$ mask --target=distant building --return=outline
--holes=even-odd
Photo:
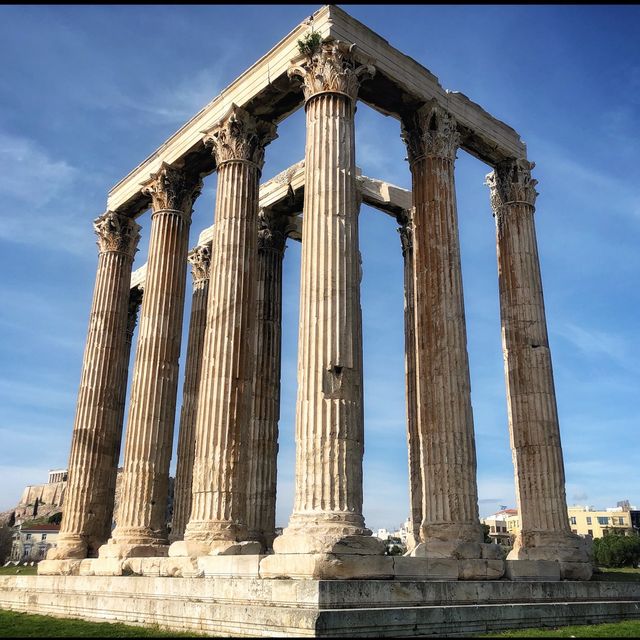
[[[631,535],[634,531],[632,521],[632,512],[636,510],[630,506],[608,508],[604,510],[596,510],[592,507],[582,506],[572,506],[568,508],[569,519],[572,532],[584,536],[588,535],[594,538],[598,538],[613,532],[626,535]]]
[[[573,533],[586,537],[599,538],[610,533],[629,535],[640,532],[640,511],[630,505],[628,501],[622,501],[615,507],[608,508],[604,510],[597,510],[591,506],[569,506],[567,512],[570,528]],[[510,545],[514,537],[520,530],[520,521],[517,509],[504,509],[483,519],[482,522],[490,527],[489,536],[497,543]]]
[[[16,561],[38,561],[44,558],[49,548],[55,547],[58,534],[60,529],[60,525],[52,524],[32,524],[24,527],[20,525],[16,527],[12,543],[11,560]]]
[[[385,528],[379,528],[374,536],[386,542],[389,538],[395,538],[400,539],[401,543],[406,546],[409,533],[409,527],[410,523],[408,518],[398,529],[391,531]]]
[[[48,483],[26,486],[17,506],[12,510],[15,514],[15,525],[38,518],[46,518],[56,513],[63,512],[68,473],[66,469],[53,469],[48,472]],[[170,525],[173,509],[174,477],[170,477],[166,520]],[[116,522],[121,488],[122,468],[118,468],[115,491],[114,520]]]
[[[513,522],[518,513],[517,509],[509,509],[505,508],[480,521],[489,527],[489,536],[493,543],[500,544],[504,546],[512,546],[513,534],[509,529],[509,523],[511,523],[513,530]]]

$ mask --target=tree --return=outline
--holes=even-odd
[[[37,515],[39,503],[39,498],[38,500],[37,496],[34,504],[32,517],[34,517],[34,519]]]
[[[48,518],[48,523],[56,524],[60,524],[61,522],[62,516],[62,512],[56,512]]]
[[[637,566],[640,562],[640,535],[635,535],[626,536],[612,533],[600,538],[596,538],[593,542],[593,550],[595,563],[602,566],[609,567]]]
[[[484,542],[487,543],[492,543],[493,541],[490,535],[490,526],[485,524],[481,524],[483,530]]]
[[[5,525],[0,527],[0,565],[3,565],[10,557],[12,548],[13,534],[13,530]]]

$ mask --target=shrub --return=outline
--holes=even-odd
[[[637,566],[640,562],[640,535],[632,535],[628,536],[612,534],[608,534],[601,538],[596,538],[593,542],[594,559],[596,564],[607,567],[612,567]]]

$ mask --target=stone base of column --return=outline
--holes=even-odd
[[[519,533],[516,537],[513,548],[506,559],[510,561],[556,561],[560,566],[560,578],[572,580],[590,580],[593,571],[592,556],[592,541],[572,533],[540,531],[528,531]]]
[[[250,530],[247,535],[247,539],[253,541],[260,542],[263,553],[273,549],[273,542],[275,538],[275,532],[267,533],[261,530]]]
[[[168,552],[169,557],[181,557],[200,558],[208,556],[217,556],[254,555],[262,553],[263,549],[263,545],[259,542],[255,541],[240,541],[220,540],[209,542],[202,542],[195,540],[185,540],[172,543]]]
[[[335,515],[331,514],[327,517],[321,516],[293,516],[289,525],[273,543],[273,549],[276,554],[329,554],[366,555],[383,555],[386,547],[385,543],[371,535],[371,531],[361,526],[362,518],[358,518],[355,524],[349,521],[343,514]]]
[[[123,532],[116,537],[112,538],[105,544],[100,547],[98,554],[99,559],[119,559],[136,558],[159,557],[166,557],[168,552],[169,547],[166,538],[156,537],[152,535],[148,535],[144,532],[135,531],[128,535],[128,532]]]
[[[48,550],[46,557],[47,560],[60,560],[83,559],[87,557],[87,543],[80,535],[67,535],[58,537],[56,542],[56,546]]]
[[[260,564],[260,577],[265,578],[274,578],[355,579],[369,579],[392,578],[394,574],[393,557],[389,556],[319,553],[310,554],[294,553],[278,553],[264,557]]]
[[[440,558],[467,559],[504,559],[504,555],[499,545],[483,543],[484,536],[482,529],[479,524],[432,524],[421,527],[421,541],[409,554],[415,557]]]

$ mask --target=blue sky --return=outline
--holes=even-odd
[[[24,486],[44,481],[50,468],[66,467],[97,258],[91,221],[105,210],[106,191],[319,5],[257,6],[56,7],[2,6],[0,14],[0,172],[0,511],[15,505]],[[517,130],[527,145],[538,187],[536,222],[566,471],[568,502],[607,507],[626,497],[639,506],[640,349],[638,345],[640,251],[640,44],[637,37],[639,6],[389,6],[343,5],[344,9],[437,75],[445,88],[460,91]],[[365,389],[365,517],[370,527],[397,526],[408,514],[404,393],[402,258],[394,220],[365,206],[361,212]],[[490,167],[460,151],[456,173],[468,339],[477,448],[480,515],[515,504],[500,336],[494,228],[484,177]],[[284,526],[292,508],[300,246],[290,242],[284,263],[283,379],[277,520]],[[357,114],[357,162],[365,174],[409,188],[410,176],[397,121],[360,104]],[[304,113],[300,110],[279,126],[279,138],[268,147],[265,180],[304,156]],[[192,247],[200,231],[213,222],[216,176],[210,176],[196,205],[191,232]],[[139,221],[144,226],[136,267],[145,262],[150,222],[148,212]],[[185,309],[184,358],[189,307]]]

